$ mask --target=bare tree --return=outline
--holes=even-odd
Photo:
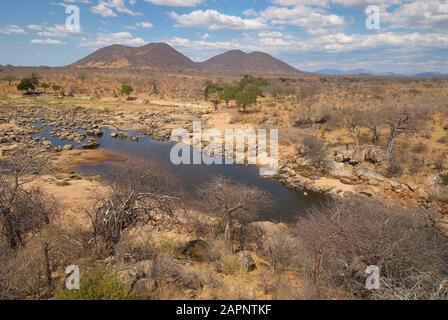
[[[205,184],[198,190],[202,203],[209,212],[217,215],[225,225],[225,230],[224,234],[228,250],[232,252],[233,248],[234,233],[235,221],[241,224],[245,224],[253,220],[257,215],[263,211],[269,210],[273,206],[273,202],[267,193],[257,188],[244,185],[225,177],[217,177]]]
[[[425,113],[416,107],[410,108],[412,107],[389,106],[385,108],[384,107],[383,111],[385,115],[385,122],[389,128],[389,134],[387,142],[386,153],[386,157],[389,161],[392,159],[396,138],[402,133],[414,129],[418,121],[421,121]]]
[[[293,92],[295,96],[296,102],[306,108],[307,112],[306,118],[306,122],[308,126],[312,126],[312,108],[315,103],[319,101],[319,88],[317,84],[302,84],[297,91]]]
[[[35,178],[34,172],[38,169],[37,162],[21,157],[11,157],[11,159],[0,166],[0,221],[6,241],[11,249],[16,250],[24,245],[23,235],[28,232],[38,230],[44,225],[49,224],[50,216],[54,208],[49,200],[45,197],[40,189],[29,185]]]
[[[144,225],[151,221],[158,222],[166,218],[175,219],[174,212],[177,207],[179,198],[172,196],[167,193],[167,185],[160,180],[161,176],[151,170],[143,171],[131,170],[125,173],[125,181],[121,180],[117,180],[113,185],[112,190],[108,196],[100,198],[93,212],[88,212],[92,225],[93,240],[97,241],[102,240],[108,253],[113,252],[115,245],[119,243],[124,232],[140,224]]]
[[[443,292],[440,287],[444,282],[446,285],[448,255],[446,240],[418,208],[405,207],[401,204],[386,205],[376,201],[362,201],[356,197],[345,201],[338,201],[320,209],[315,209],[299,220],[296,226],[298,241],[302,251],[301,256],[309,258],[303,262],[307,269],[311,271],[313,282],[317,289],[319,297],[329,298],[344,295],[348,297],[355,297],[377,299],[427,299]],[[366,269],[370,264],[380,267],[380,290],[370,291],[365,286],[367,274]]]

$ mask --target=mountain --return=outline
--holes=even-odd
[[[199,68],[203,71],[211,73],[224,73],[249,74],[253,73],[264,74],[297,74],[299,71],[291,66],[265,53],[259,52],[246,53],[240,50],[232,50],[216,56],[204,62],[198,64]]]
[[[323,70],[318,70],[314,72],[321,75],[339,76],[346,75],[346,72],[338,69],[321,69]]]
[[[196,69],[196,64],[191,60],[165,43],[154,43],[139,47],[131,47],[120,45],[115,45],[103,48],[98,50],[86,57],[71,65],[71,67],[86,68],[146,68],[168,70],[183,69],[181,70]]]
[[[77,68],[123,68],[156,69],[163,71],[178,70],[193,70],[200,72],[218,74],[276,74],[281,75],[296,74],[300,72],[291,66],[265,53],[259,52],[248,53],[238,50],[233,50],[214,57],[204,62],[196,63],[165,43],[154,43],[139,47],[131,47],[120,45],[114,45],[100,49],[69,66]]]
[[[414,75],[415,77],[428,78],[435,78],[448,77],[448,74],[446,74],[438,72],[425,72],[423,73],[419,73]]]

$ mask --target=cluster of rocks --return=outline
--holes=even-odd
[[[339,163],[348,163],[352,165],[357,165],[366,162],[377,164],[383,163],[386,159],[384,150],[377,146],[359,146],[355,147],[352,146],[348,147],[338,147],[334,149],[334,160]]]

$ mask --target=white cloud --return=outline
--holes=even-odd
[[[421,28],[426,29],[442,27],[448,27],[448,2],[445,0],[417,0],[410,3],[406,3],[391,12],[386,12],[382,14],[382,18],[388,23],[390,27],[397,28],[405,28],[414,29]]]
[[[129,32],[117,32],[119,33],[98,34],[95,39],[81,38],[80,46],[87,47],[103,47],[112,45],[117,44],[132,46],[140,46],[145,44],[145,41],[141,38],[135,37]]]
[[[267,25],[256,19],[243,19],[240,17],[223,14],[215,10],[209,10],[197,10],[187,14],[180,15],[173,12],[170,13],[170,17],[176,22],[176,26],[185,27],[190,27],[205,28],[212,31],[221,30],[256,30],[266,28]]]
[[[259,18],[265,21],[268,21],[275,25],[292,25],[301,27],[307,30],[308,33],[313,34],[321,34],[330,31],[335,31],[343,29],[348,25],[348,21],[343,16],[327,13],[321,10],[305,6],[296,6],[292,8],[271,6],[258,14]]]
[[[134,11],[128,8],[126,4],[125,0],[99,0],[97,5],[90,8],[90,11],[103,17],[116,17],[117,15],[115,11],[133,16],[141,16],[142,14]],[[135,0],[129,0],[128,2],[132,5],[136,4]]]
[[[140,28],[147,29],[152,29],[154,27],[152,23],[148,22],[139,22],[135,24],[137,25],[136,26]]]
[[[45,37],[66,37],[70,35],[78,34],[82,34],[82,30],[75,29],[73,28],[69,28],[68,29],[66,25],[61,25],[47,26],[41,25],[37,27],[33,24],[33,29],[29,29],[31,30],[39,28],[42,30],[38,32],[38,36]]]
[[[145,0],[145,2],[152,3],[152,4],[168,6],[173,7],[193,7],[206,1],[204,0]]]
[[[20,26],[14,25],[7,25],[6,27],[0,28],[0,33],[8,35],[15,34],[26,34],[26,33]]]
[[[32,31],[42,31],[47,27],[44,25],[30,24],[32,25],[28,25],[27,28]]]
[[[66,44],[66,43],[59,40],[49,39],[34,39],[30,41],[31,44],[35,44],[50,45],[61,45]]]
[[[364,8],[370,5],[376,5],[384,7],[388,7],[394,4],[399,4],[404,0],[272,0],[274,4],[286,6],[299,6],[303,5],[310,6],[319,6],[326,7],[331,5],[335,5],[343,7],[354,8]]]

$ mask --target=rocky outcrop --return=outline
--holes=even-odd
[[[334,153],[334,158],[336,162],[341,163],[345,162],[353,165],[357,165],[365,162],[369,162],[375,164],[379,164],[385,162],[385,152],[380,147],[376,146],[362,146],[354,147],[343,147],[335,148]]]

